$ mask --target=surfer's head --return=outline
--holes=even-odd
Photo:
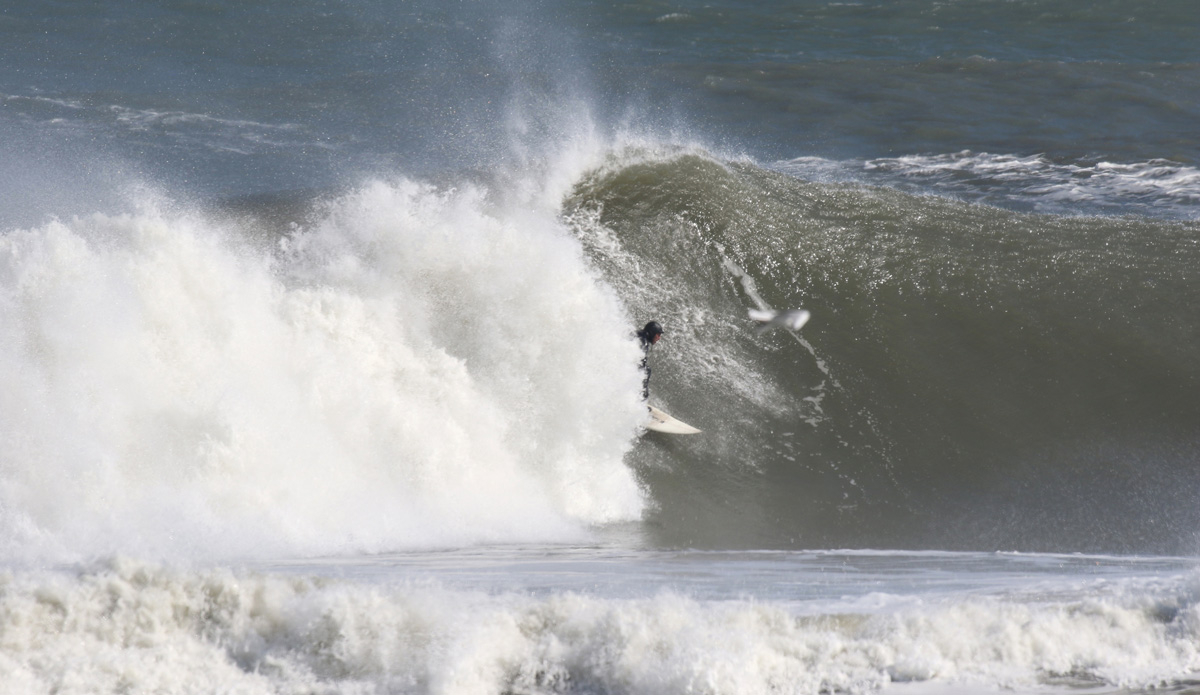
[[[648,341],[652,343],[656,342],[663,335],[663,330],[659,323],[655,321],[650,321],[645,326],[642,331],[643,334]]]

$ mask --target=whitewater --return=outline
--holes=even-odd
[[[491,541],[578,538],[583,525],[639,518],[645,500],[623,457],[639,423],[637,348],[627,330],[629,319],[551,215],[522,212],[507,220],[490,211],[485,192],[471,187],[446,192],[411,181],[373,184],[323,207],[314,228],[278,238],[271,250],[247,241],[248,233],[192,215],[160,211],[78,217],[4,235],[4,380],[4,501],[7,558],[58,559],[96,552],[129,552],[176,558],[250,555],[266,550],[308,553]]]
[[[1193,132],[1200,91],[1195,12],[1187,2],[1124,0],[1085,7],[1061,0],[554,3],[225,2],[53,3],[16,0],[0,10],[0,470],[0,694],[385,695],[1123,694],[1200,693],[1200,323],[1200,152]],[[651,402],[704,431],[684,438],[646,432],[637,328],[652,319],[666,329],[652,353]],[[756,334],[750,310],[810,310],[802,330]]]

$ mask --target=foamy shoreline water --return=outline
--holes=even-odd
[[[0,671],[13,694],[50,692],[447,693],[544,692],[709,693],[939,692],[944,688],[1004,688],[1012,693],[1065,692],[1083,686],[1105,693],[1185,684],[1200,664],[1196,645],[1195,562],[1177,559],[884,552],[752,553],[637,552],[562,546],[524,549],[501,547],[285,563],[272,570],[174,569],[123,558],[6,578],[0,602],[6,625],[0,645]]]

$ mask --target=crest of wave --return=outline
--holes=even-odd
[[[577,244],[559,228],[555,211],[511,213],[490,204],[484,188],[440,189],[410,181],[372,184],[335,201],[272,252],[251,249],[240,229],[163,211],[70,219],[0,236],[0,546],[9,558],[58,559],[113,552],[146,553],[167,557],[230,557],[245,554],[350,552],[477,542],[575,538],[589,524],[636,519],[645,500],[623,460],[639,418],[637,356],[627,317],[616,298],[587,267]]]

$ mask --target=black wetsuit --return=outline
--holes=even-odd
[[[638,331],[636,335],[639,339],[644,356],[640,364],[640,369],[644,372],[643,389],[643,400],[648,402],[648,387],[651,371],[648,361],[649,352],[654,343],[654,337],[644,329]]]

